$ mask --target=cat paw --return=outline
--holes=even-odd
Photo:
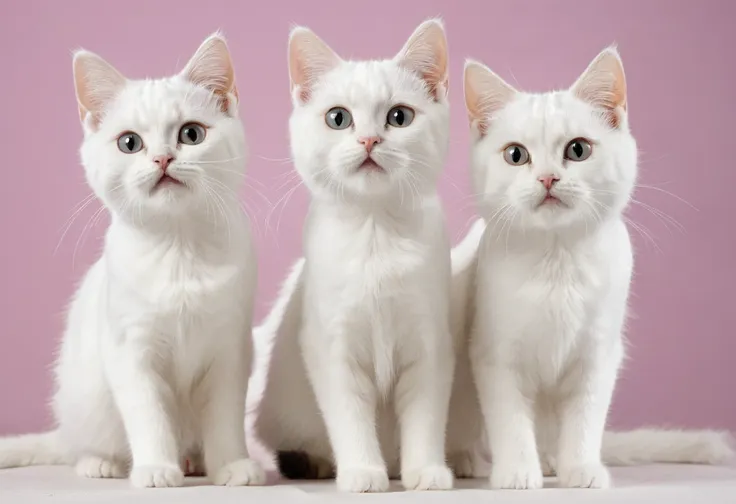
[[[180,487],[183,483],[184,475],[181,469],[178,465],[150,465],[146,466],[138,466],[134,467],[130,475],[131,484],[135,487],[140,488],[149,488],[154,487],[158,488],[167,487]]]
[[[474,478],[474,467],[472,454],[468,451],[458,451],[460,452],[455,452],[448,455],[448,464],[454,474],[455,478],[461,479],[464,478]]]
[[[388,490],[389,486],[389,481],[387,472],[384,468],[376,467],[355,467],[344,469],[338,469],[336,481],[338,489],[342,491],[359,493],[376,492],[384,492]]]
[[[216,472],[213,482],[215,485],[226,486],[257,486],[265,484],[266,480],[266,475],[264,470],[257,462],[250,459],[240,459],[228,464]]]
[[[541,489],[543,486],[543,476],[541,468],[538,463],[534,465],[530,464],[513,464],[509,465],[499,464],[494,464],[491,471],[490,484],[493,489]]]
[[[94,456],[86,456],[79,459],[76,464],[75,469],[76,474],[82,477],[93,478],[123,478],[126,476],[124,468],[118,464],[109,460]]]
[[[429,490],[448,490],[453,488],[453,476],[452,472],[447,466],[437,465],[433,465],[414,470],[402,471],[402,483],[405,489],[422,491]]]
[[[558,472],[558,481],[560,486],[570,488],[606,488],[610,487],[611,481],[610,474],[607,468],[601,463],[593,463],[575,466],[560,468]]]

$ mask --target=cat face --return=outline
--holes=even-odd
[[[626,88],[622,64],[615,49],[607,49],[596,58],[586,71],[569,90],[539,94],[518,92],[481,64],[469,61],[465,70],[465,96],[473,134],[471,157],[473,183],[482,214],[492,225],[525,228],[562,229],[580,225],[593,226],[611,216],[618,216],[627,204],[635,184],[637,169],[637,155],[636,144],[628,129],[626,106]]]
[[[235,199],[243,175],[245,144],[242,125],[237,116],[237,94],[231,60],[224,40],[217,34],[205,41],[181,73],[173,77],[157,80],[128,80],[98,56],[85,51],[74,54],[74,73],[80,113],[85,132],[81,155],[88,182],[96,194],[112,212],[136,222],[162,217],[191,216],[193,212],[216,211],[218,199]]]
[[[291,144],[295,167],[314,194],[342,198],[371,199],[402,194],[406,201],[433,188],[444,164],[448,144],[449,110],[447,99],[447,46],[441,22],[432,20],[422,24],[395,58],[381,61],[343,61],[313,33],[305,28],[298,28],[292,32],[289,49],[290,74],[294,107],[290,122]]]

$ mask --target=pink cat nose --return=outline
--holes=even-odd
[[[554,184],[558,181],[559,181],[559,177],[555,175],[546,175],[538,178],[539,181],[543,184],[545,188],[549,191]]]
[[[369,154],[371,152],[375,144],[380,143],[381,141],[380,137],[376,136],[372,136],[370,137],[362,137],[358,138],[358,142],[364,145],[365,149]]]
[[[169,154],[164,155],[159,155],[154,157],[153,160],[159,167],[162,171],[166,172],[168,166],[175,158]]]

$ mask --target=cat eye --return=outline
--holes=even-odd
[[[187,123],[182,126],[179,132],[178,139],[179,143],[190,145],[196,145],[201,143],[206,138],[206,128],[199,123],[191,122],[192,123]]]
[[[583,161],[589,158],[592,152],[592,145],[588,140],[581,138],[577,138],[568,143],[565,149],[564,155],[566,159],[577,162]]]
[[[411,108],[404,106],[396,106],[390,110],[387,116],[387,124],[394,127],[408,127],[413,121],[415,113]]]
[[[140,151],[143,147],[143,142],[141,138],[138,134],[131,132],[126,132],[119,136],[117,142],[118,147],[121,152],[128,154],[136,153]]]
[[[511,165],[518,166],[524,165],[530,162],[530,156],[526,148],[521,145],[517,144],[511,144],[505,148],[503,153],[504,159],[507,163]]]
[[[348,128],[352,123],[352,117],[349,111],[341,107],[334,107],[327,112],[325,116],[326,124],[331,128],[337,130],[342,130]]]

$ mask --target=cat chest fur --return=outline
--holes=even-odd
[[[554,383],[571,367],[579,363],[591,341],[593,324],[600,308],[600,301],[606,290],[605,270],[598,257],[558,246],[542,251],[534,257],[527,257],[516,271],[525,271],[518,279],[517,293],[513,300],[514,310],[519,316],[521,341],[517,357],[521,362],[537,372],[543,382]]]
[[[325,226],[315,229],[307,244],[308,296],[323,299],[320,319],[324,325],[343,329],[333,336],[341,340],[332,343],[351,347],[350,353],[365,367],[373,370],[374,381],[381,393],[386,394],[393,384],[395,354],[403,329],[400,323],[410,312],[415,299],[421,294],[418,290],[419,278],[425,268],[427,255],[417,241],[400,235],[393,230],[369,220],[346,230],[343,222],[332,228]]]
[[[321,288],[330,289],[340,293],[342,299],[363,303],[383,302],[402,295],[413,284],[412,277],[419,275],[426,258],[424,247],[413,238],[402,236],[399,231],[372,219],[368,219],[359,223],[333,224],[315,232],[308,246],[308,260],[320,262],[319,271],[330,271],[314,280],[322,284]]]
[[[160,316],[193,317],[224,313],[231,310],[236,304],[245,302],[245,287],[244,268],[239,264],[229,261],[213,260],[212,254],[205,251],[188,249],[182,246],[168,245],[120,252],[108,260],[109,273],[115,277],[124,292],[118,294],[130,299],[139,308],[155,310]]]

